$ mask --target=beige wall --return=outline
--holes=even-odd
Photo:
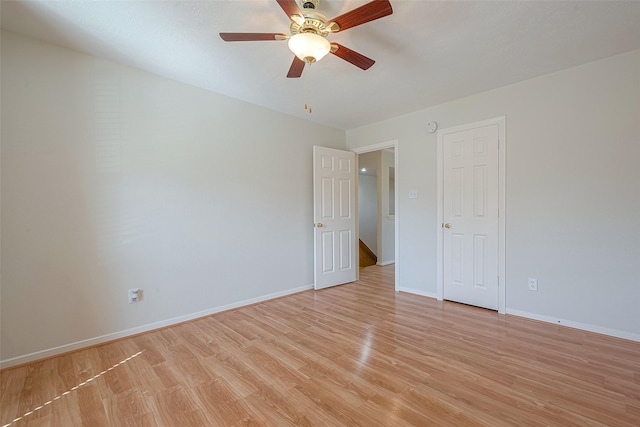
[[[2,181],[1,358],[5,365],[109,339],[229,307],[310,287],[313,281],[312,176],[312,145],[345,148],[345,133],[102,60],[3,32],[2,37]],[[143,302],[127,304],[127,288],[143,288]]]
[[[358,214],[359,218],[358,225],[359,238],[377,255],[379,255],[378,240],[378,180],[377,176],[359,174],[358,179]],[[359,168],[365,167],[369,169],[374,168],[379,175],[381,151],[375,151],[358,155],[358,162]]]
[[[378,264],[387,265],[395,261],[395,218],[389,216],[389,202],[390,198],[389,183],[389,167],[394,167],[395,163],[394,153],[388,150],[381,150],[381,156],[378,177],[379,198],[378,203],[379,207],[378,214],[379,222],[378,245],[379,250],[378,257]]]
[[[398,139],[399,181],[399,288],[436,296],[437,221],[436,176],[437,135],[425,132],[426,122],[439,122],[440,129],[506,115],[506,298],[507,312],[640,340],[640,268],[640,151],[640,51],[634,51],[415,112],[347,132],[347,145],[352,148]],[[539,292],[527,291],[527,277],[538,278]],[[419,199],[407,199],[408,189],[419,189]]]

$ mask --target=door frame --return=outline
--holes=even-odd
[[[505,266],[506,216],[506,174],[506,115],[494,118],[438,130],[437,135],[437,295],[437,300],[443,300],[444,292],[444,232],[443,228],[444,210],[444,137],[449,134],[492,125],[498,125],[499,138],[498,147],[498,313],[505,314],[506,310],[506,270]]]
[[[398,195],[399,170],[398,166],[399,162],[398,139],[388,141],[370,145],[353,148],[350,150],[356,154],[356,167],[359,172],[359,159],[358,155],[370,152],[382,150],[390,148],[394,148],[395,188],[395,201],[394,246],[395,271],[394,284],[396,293],[400,289],[399,270],[399,225],[400,213],[398,201],[399,193]],[[359,239],[359,212],[358,191],[356,191],[356,225],[357,239]],[[358,188],[359,182],[359,173],[356,173],[356,189]],[[359,253],[356,254],[356,264],[359,265]],[[359,268],[356,276],[359,281]]]

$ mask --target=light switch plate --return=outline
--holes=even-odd
[[[411,189],[410,191],[409,189],[408,198],[411,199],[417,199],[418,197],[418,191],[415,189]]]

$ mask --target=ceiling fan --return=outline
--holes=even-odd
[[[360,68],[366,70],[374,64],[374,60],[337,43],[328,41],[326,37],[330,34],[345,30],[389,15],[393,13],[389,0],[375,0],[330,20],[324,15],[316,10],[319,0],[302,0],[302,11],[295,0],[276,0],[290,19],[290,35],[282,33],[220,33],[220,37],[226,42],[241,41],[249,41],[288,40],[289,49],[296,55],[286,77],[291,78],[297,78],[301,76],[306,63],[311,63],[321,60],[326,54],[331,53]]]

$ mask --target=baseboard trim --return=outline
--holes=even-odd
[[[408,293],[418,295],[435,299],[437,299],[437,295],[434,293],[427,292],[410,288],[400,287],[396,288],[396,291]]]
[[[617,330],[589,324],[558,318],[531,313],[519,310],[506,308],[506,314],[559,325],[601,334],[633,341],[640,342],[640,334],[631,332]]]
[[[389,260],[391,261],[377,262],[376,265],[381,266],[385,266],[393,264],[395,264],[395,260]]]
[[[270,300],[313,289],[313,285],[309,285],[246,300],[193,313],[133,328],[96,337],[52,348],[31,353],[0,361],[0,369],[8,368],[56,356],[62,354],[106,343],[112,341],[170,326],[204,317],[221,312]]]

